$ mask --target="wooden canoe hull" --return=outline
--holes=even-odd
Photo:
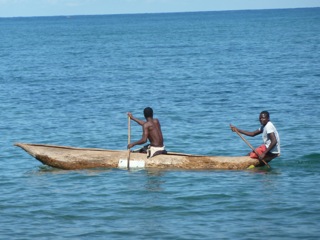
[[[79,148],[41,144],[16,143],[15,146],[19,147],[44,164],[56,168],[68,170],[98,168],[115,168],[122,167],[118,164],[127,160],[128,156],[128,151],[85,148]],[[174,153],[170,153],[153,157],[148,159],[145,155],[147,154],[131,152],[129,164],[132,166],[136,163],[142,163],[137,165],[144,168],[173,169],[246,169],[250,166],[259,166],[260,164],[259,160],[250,158],[249,156],[230,157],[222,156],[204,156]]]

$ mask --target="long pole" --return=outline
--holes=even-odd
[[[131,120],[129,116],[128,117],[128,144],[130,144],[131,140],[131,125],[130,127]],[[131,153],[130,149],[128,149],[128,153],[127,164],[127,169],[131,168],[130,167],[130,151]]]
[[[253,146],[239,133],[238,130],[235,129],[235,131],[248,146],[256,153],[259,159],[260,160],[266,165],[270,168],[270,166],[263,158],[262,160],[259,154],[258,154]]]

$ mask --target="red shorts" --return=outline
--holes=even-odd
[[[255,150],[259,155],[265,152],[266,151],[266,147],[264,144],[262,145],[255,149]],[[255,152],[253,150],[250,154],[250,157],[253,158],[259,158]]]

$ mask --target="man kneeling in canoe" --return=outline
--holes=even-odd
[[[150,143],[147,147],[147,157],[150,158],[157,155],[162,154],[166,154],[165,145],[164,147],[163,141],[163,137],[159,120],[155,118],[153,118],[153,112],[152,108],[148,107],[144,109],[144,114],[145,118],[147,121],[140,120],[136,118],[129,111],[128,115],[129,117],[140,125],[142,126],[143,130],[142,138],[139,140],[135,142],[128,144],[128,150],[136,145],[144,144],[145,143],[146,143],[149,139]]]
[[[262,137],[264,144],[263,144],[254,151],[249,154],[251,158],[258,158],[262,159],[267,158],[272,159],[279,156],[280,154],[280,139],[277,130],[273,124],[270,120],[270,116],[268,111],[262,111],[259,116],[259,120],[261,124],[260,128],[252,132],[247,131],[239,129],[236,127],[232,125],[230,125],[232,131],[237,131],[248,136],[254,137],[255,136],[262,133]],[[256,155],[258,154],[259,156]]]

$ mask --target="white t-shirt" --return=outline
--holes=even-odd
[[[265,126],[261,126],[260,129],[260,130],[264,131],[262,133],[262,137],[263,141],[267,148],[268,148],[271,142],[270,137],[269,139],[268,134],[273,133],[274,133],[277,141],[277,143],[269,152],[273,153],[274,154],[280,154],[280,140],[279,135],[274,125],[269,121]]]

